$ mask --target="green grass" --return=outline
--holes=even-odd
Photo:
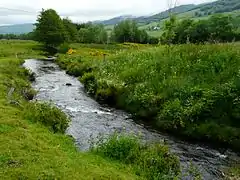
[[[133,168],[136,174],[147,179],[172,179],[180,175],[180,165],[179,160],[176,156],[169,154],[169,150],[167,146],[159,144],[145,145],[140,142],[138,137],[132,135],[118,134],[114,134],[114,135],[105,140],[106,139],[101,139],[93,146],[92,151],[93,153],[98,154],[104,157],[108,157],[110,159],[125,163],[126,164],[130,164]]]
[[[38,54],[31,50],[32,47],[36,45],[36,43],[19,41],[1,41],[0,44],[1,53],[5,56],[0,58],[0,133],[0,179],[137,179],[130,167],[125,166],[113,161],[107,160],[99,156],[88,153],[79,152],[74,145],[73,140],[68,136],[58,133],[55,134],[39,122],[32,121],[25,119],[26,114],[24,112],[25,107],[31,107],[31,105],[23,98],[21,93],[23,89],[29,89],[30,87],[27,76],[27,71],[20,67],[21,61],[15,57],[15,52],[18,52],[26,58],[34,57]],[[12,86],[15,89],[13,93],[8,99],[7,95]],[[30,108],[32,114],[36,110]],[[12,104],[10,102],[17,102],[17,104]]]
[[[240,43],[229,44],[189,45],[162,46],[156,47],[137,45],[132,48],[111,50],[105,60],[101,56],[93,56],[88,52],[93,52],[97,49],[91,48],[84,48],[80,45],[75,44],[76,54],[70,55],[61,55],[58,63],[70,73],[74,66],[75,71],[72,75],[80,76],[79,79],[85,86],[88,92],[99,101],[110,104],[116,107],[124,109],[143,120],[147,123],[151,123],[155,128],[180,136],[188,140],[210,142],[212,145],[231,148],[237,151],[240,151],[240,126],[239,121],[240,117],[239,110],[240,106],[239,93]],[[240,177],[238,165],[231,170],[232,175],[236,180]],[[83,51],[86,53],[79,55],[78,53]],[[105,49],[104,46],[98,51]]]
[[[93,151],[89,152],[81,152],[75,147],[73,138],[63,134],[67,127],[68,119],[61,111],[51,105],[33,102],[31,103],[27,101],[30,95],[34,94],[31,88],[30,81],[31,77],[29,72],[20,65],[24,62],[20,59],[27,58],[42,57],[42,53],[39,49],[39,44],[31,41],[0,41],[0,51],[2,55],[0,58],[0,173],[0,179],[94,179],[146,179],[146,176],[137,172],[135,168],[140,168],[137,163],[128,164],[102,155]],[[103,49],[97,45],[84,45],[80,48],[90,49],[94,47],[99,49],[93,51],[82,51],[80,54],[90,55],[99,58],[100,51],[105,51],[109,53],[113,52],[113,48],[121,47],[125,49],[137,48],[133,45],[128,44],[124,45],[119,45],[109,46]],[[109,145],[109,152],[116,153],[127,150],[126,145],[116,142],[117,148],[114,149]],[[168,169],[168,162],[162,161],[162,168]],[[179,166],[177,158],[171,161],[172,165]],[[164,149],[157,151],[168,153],[168,149],[164,148],[166,146],[160,146]],[[164,176],[168,174],[166,171],[162,171],[160,175]],[[158,158],[165,158],[159,155]],[[15,57],[17,52],[18,58]],[[143,156],[145,154],[139,153]],[[140,141],[136,140],[136,143]]]
[[[238,84],[240,61],[240,48],[239,44],[217,44],[213,45],[181,45],[169,47],[162,46],[141,48],[137,51],[133,49],[122,51],[117,51],[111,55],[104,61],[100,58],[85,56],[87,57],[72,56],[71,60],[66,60],[66,57],[60,59],[59,64],[64,64],[69,69],[75,68],[76,72],[80,71],[81,80],[85,85],[88,90],[95,98],[131,112],[135,116],[153,124],[158,129],[171,133],[181,135],[188,139],[212,142],[216,145],[231,147],[236,150],[240,149],[240,130],[238,107],[240,109],[238,95],[239,95]]]

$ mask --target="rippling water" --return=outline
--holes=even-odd
[[[172,152],[179,156],[181,161],[182,167],[188,167],[192,163],[195,165],[206,180],[221,179],[224,177],[224,173],[220,170],[225,167],[230,163],[236,162],[240,159],[236,154],[230,151],[226,151],[222,153],[217,150],[207,147],[203,145],[186,143],[186,142],[178,140],[145,127],[141,124],[137,124],[132,120],[130,115],[122,111],[104,107],[99,104],[85,93],[83,85],[79,82],[77,78],[68,75],[55,64],[49,61],[41,61],[30,59],[31,60],[26,60],[24,66],[36,74],[36,80],[33,84],[33,86],[38,92],[36,98],[37,100],[50,101],[57,105],[61,109],[71,117],[71,123],[66,133],[74,137],[77,145],[81,150],[86,150],[90,147],[90,139],[95,138],[101,134],[105,135],[113,133],[114,131],[134,133],[141,133],[144,141],[149,141],[160,142],[167,141]],[[67,82],[71,84],[71,86],[66,86]]]

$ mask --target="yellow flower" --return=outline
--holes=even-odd
[[[71,48],[70,48],[67,53],[68,54],[70,55],[75,51]]]

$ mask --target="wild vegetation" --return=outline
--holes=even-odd
[[[189,140],[208,142],[214,145],[240,150],[240,108],[239,89],[240,47],[239,43],[226,43],[232,41],[239,40],[239,27],[234,25],[230,16],[213,16],[209,19],[196,21],[189,20],[177,21],[173,15],[165,23],[164,32],[161,37],[161,42],[167,45],[142,45],[148,43],[157,44],[158,40],[149,37],[145,30],[140,30],[133,21],[124,21],[115,26],[110,38],[103,26],[89,23],[83,24],[74,24],[68,19],[61,19],[55,10],[50,9],[41,11],[37,21],[34,37],[45,49],[54,53],[60,53],[57,63],[70,74],[78,77],[85,86],[87,91],[97,100],[128,111],[138,120],[139,119],[159,130],[177,135]],[[27,70],[21,67],[22,59],[31,56],[38,56],[40,45],[31,41],[6,41],[0,41],[0,80],[0,88],[1,124],[0,129],[2,133],[0,137],[2,146],[0,159],[3,179],[29,178],[62,179],[77,179],[81,178],[86,179],[175,179],[181,177],[179,161],[174,155],[170,154],[168,148],[162,145],[148,145],[142,144],[135,137],[120,135],[114,135],[105,141],[99,142],[93,146],[92,151],[87,153],[78,152],[74,146],[72,139],[63,134],[68,126],[69,120],[65,114],[52,105],[26,101],[33,98],[35,92],[31,88],[29,80],[33,79]],[[98,44],[77,44],[77,42],[86,43],[100,43]],[[232,173],[239,174],[238,167]],[[130,43],[137,42],[142,44]]]
[[[61,67],[66,68],[68,73],[81,77],[80,79],[85,85],[89,93],[93,94],[99,101],[106,102],[120,108],[127,110],[137,117],[153,124],[155,128],[169,132],[182,135],[188,139],[193,139],[203,141],[210,141],[216,144],[229,147],[239,150],[240,138],[239,130],[238,99],[238,82],[239,50],[239,44],[192,45],[187,45],[150,47],[130,45],[129,49],[113,52],[104,61],[102,55],[92,56],[89,49],[85,49],[88,53],[80,55],[71,55],[64,56],[57,61]],[[103,49],[107,53],[111,53],[111,50]]]
[[[126,146],[112,136],[111,144],[107,143],[101,143],[101,146],[95,146],[96,150],[91,152],[81,152],[77,150],[74,144],[73,139],[63,134],[68,125],[69,119],[65,114],[55,107],[46,103],[32,102],[27,101],[35,93],[31,88],[30,80],[34,80],[34,76],[27,70],[22,67],[23,59],[37,57],[41,57],[42,52],[38,50],[39,44],[32,41],[9,41],[5,40],[0,42],[0,115],[0,172],[1,170],[0,179],[95,179],[146,179],[167,176],[172,171],[171,177],[179,175],[179,161],[175,156],[169,153],[167,147],[163,146],[157,150],[159,154],[156,154],[156,149],[149,149],[138,153],[144,158],[144,153],[155,154],[159,161],[159,167],[155,167],[155,164],[149,164],[144,170],[144,175],[135,169],[143,167],[134,162],[130,164],[119,161],[103,156],[100,152],[101,148],[103,153],[102,147],[107,146],[112,153],[128,152],[130,146]],[[124,136],[124,140],[135,144],[140,148],[139,140]],[[172,159],[170,163],[165,155],[167,152]],[[146,155],[145,161],[150,162]],[[154,170],[158,168],[158,173]]]
[[[212,16],[208,19],[203,20],[195,21],[191,19],[181,20],[177,20],[175,16],[172,16],[169,21],[166,21],[165,24],[163,31],[164,31],[162,35],[161,40],[162,43],[171,44],[198,43],[204,43],[208,42],[212,43],[221,42],[228,42],[239,41],[240,39],[240,32],[238,27],[234,25],[233,17],[232,16],[220,15],[215,15],[213,16]]]
[[[17,40],[33,40],[34,38],[32,31],[31,33],[23,34],[18,34],[20,35],[16,34],[0,34],[0,40],[2,39],[7,40],[11,40],[9,39],[14,40],[14,39]]]
[[[91,151],[96,154],[98,154],[104,157],[107,157],[113,160],[117,160],[126,164],[132,165],[135,173],[147,179],[173,179],[180,175],[180,167],[178,158],[176,156],[169,154],[169,150],[167,146],[162,145],[158,144],[147,145],[143,145],[136,136],[132,135],[126,135],[122,134],[122,135],[115,134],[110,137],[105,141],[102,139],[98,140],[93,146]]]

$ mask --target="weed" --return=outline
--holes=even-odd
[[[55,133],[59,132],[60,133],[65,133],[66,128],[67,129],[69,121],[68,117],[60,110],[56,107],[50,104],[44,103],[35,102],[31,102],[25,109],[25,118],[34,122],[39,122],[45,125],[46,126]]]

